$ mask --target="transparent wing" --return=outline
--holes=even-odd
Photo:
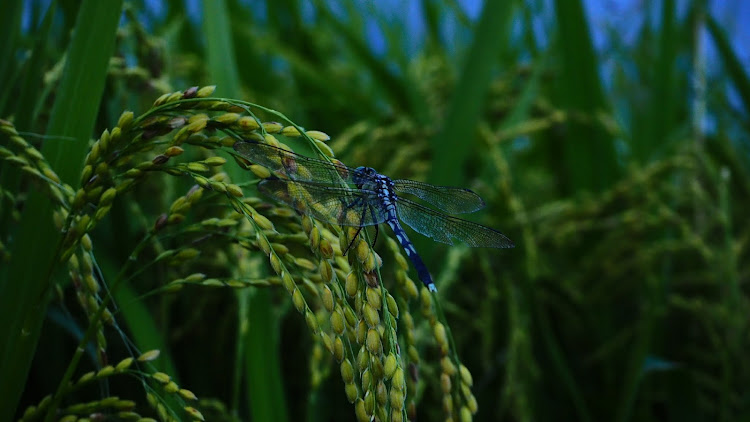
[[[513,242],[500,232],[485,226],[441,213],[423,206],[404,198],[398,198],[397,211],[399,219],[419,233],[440,242],[453,245],[455,240],[461,241],[472,247],[514,248]]]
[[[327,161],[308,157],[267,144],[255,141],[237,141],[232,148],[241,156],[254,163],[265,167],[272,171],[285,175],[294,180],[301,181],[309,181],[335,184],[340,185],[342,180],[348,183],[352,182],[351,176],[357,171],[336,161],[332,163]]]
[[[403,179],[394,180],[394,189],[398,192],[410,194],[415,196],[431,204],[441,210],[445,212],[453,214],[470,213],[483,208],[485,204],[481,197],[469,189],[453,187],[437,186],[415,181]]]
[[[260,191],[272,198],[289,205],[301,213],[329,223],[345,226],[368,226],[380,224],[386,220],[387,214],[380,204],[374,191],[365,190],[357,190],[317,183],[288,180],[271,177],[261,181],[258,186]]]

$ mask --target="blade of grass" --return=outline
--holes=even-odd
[[[232,41],[230,23],[226,4],[224,0],[204,1],[203,29],[206,43],[207,68],[210,82],[216,85],[216,95],[238,96],[241,88],[237,66],[235,59],[234,48]]]
[[[9,99],[9,94],[15,87],[10,83],[11,77],[15,72],[14,67],[19,63],[14,59],[18,46],[16,43],[19,33],[23,3],[21,0],[11,0],[4,2],[3,12],[0,16],[0,57],[4,58],[0,62],[0,98],[3,99],[0,103],[0,116],[7,113],[5,100]]]
[[[351,51],[355,58],[361,62],[363,68],[371,74],[374,82],[389,99],[389,103],[398,111],[410,114],[418,121],[427,123],[426,107],[422,103],[422,99],[418,96],[413,84],[408,79],[405,71],[400,76],[390,70],[386,61],[377,57],[362,38],[358,32],[360,28],[345,24],[335,17],[331,12],[322,2],[319,2],[317,10],[320,14],[323,24],[328,24],[340,35]]]
[[[675,62],[677,53],[677,37],[675,0],[664,0],[662,4],[661,23],[659,27],[659,49],[657,56],[654,79],[652,86],[652,95],[651,108],[647,116],[645,136],[636,136],[631,139],[631,146],[633,157],[637,162],[646,163],[655,149],[664,144],[668,135],[674,128],[676,103],[675,103],[677,86]]]
[[[568,121],[566,135],[562,148],[562,158],[565,168],[560,180],[564,190],[570,193],[580,190],[599,192],[611,185],[618,175],[618,169],[614,145],[610,135],[594,123],[585,123],[575,117],[581,114],[594,121],[595,113],[604,111],[608,108],[603,95],[603,90],[599,77],[599,67],[589,30],[589,25],[580,0],[555,0],[555,10],[558,26],[558,43],[562,58],[562,72],[558,85],[558,99],[565,109],[573,115]]]
[[[239,337],[238,341],[245,341],[243,363],[248,370],[244,373],[250,389],[249,403],[252,420],[263,421],[283,421],[287,420],[284,390],[281,381],[282,377],[279,356],[276,352],[274,330],[278,326],[277,317],[273,314],[268,291],[256,291],[250,298],[246,320],[252,324],[252,328],[243,339]],[[204,12],[203,19],[209,72],[212,82],[217,84],[217,92],[236,97],[240,94],[241,88],[231,35],[232,33],[225,0],[207,0],[203,2]],[[238,166],[227,166],[226,169],[233,180],[241,180],[246,176]],[[238,294],[240,304],[247,299]],[[239,327],[245,327],[245,321],[239,321]]]
[[[511,18],[516,2],[512,1],[486,1],[474,37],[446,115],[445,124],[441,131],[432,141],[433,161],[429,181],[436,184],[460,186],[464,180],[462,172],[470,151],[474,148],[476,128],[492,76],[492,71],[498,64],[496,58],[503,56],[503,50],[507,48],[511,29]]]
[[[14,112],[15,116],[15,126],[20,131],[33,131],[36,118],[34,111],[38,102],[42,101],[41,88],[45,60],[47,56],[46,48],[48,44],[50,30],[53,22],[57,1],[53,0],[47,9],[43,20],[35,31],[38,35],[30,59],[27,63],[20,79],[21,88]],[[20,170],[12,166],[6,166],[0,173],[0,184],[5,191],[17,193],[21,177]],[[0,239],[5,239],[13,228],[10,222],[11,215],[8,209],[0,208]]]
[[[56,267],[55,254],[60,235],[52,224],[52,205],[46,196],[33,189],[26,204],[12,251],[13,258],[0,276],[0,337],[0,420],[9,420],[13,414],[24,385],[41,329]],[[42,151],[63,182],[76,186],[101,99],[108,62],[112,51],[123,1],[101,2],[97,0],[84,0],[81,4],[63,75],[52,111],[48,134],[55,137],[71,137],[77,141],[46,142]]]
[[[712,16],[708,16],[706,20],[707,29],[713,40],[724,68],[727,72],[739,95],[746,111],[750,113],[750,78],[748,75],[747,68],[743,66],[736,53],[733,49],[725,32],[717,21]]]

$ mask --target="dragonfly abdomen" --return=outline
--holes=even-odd
[[[426,266],[416,251],[413,245],[404,231],[395,215],[395,211],[391,210],[389,213],[390,218],[386,221],[391,228],[402,247],[414,266],[421,281],[427,286],[430,291],[438,291]]]

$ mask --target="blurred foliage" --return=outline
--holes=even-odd
[[[594,48],[591,25],[581,1],[488,2],[475,21],[454,0],[410,2],[424,19],[426,39],[414,41],[407,19],[367,2],[238,1],[148,2],[8,1],[0,23],[0,76],[0,310],[0,420],[85,417],[121,420],[143,417],[219,420],[349,420],[375,411],[377,419],[577,420],[749,420],[750,365],[743,364],[750,343],[748,295],[750,225],[745,215],[750,195],[750,79],[725,26],[704,1],[663,0],[631,13],[644,21],[628,40],[614,27],[598,28],[604,43]],[[435,296],[417,290],[401,253],[383,229],[374,250],[382,261],[379,296],[367,275],[380,262],[363,246],[338,257],[348,234],[305,219],[255,193],[256,175],[231,157],[233,141],[255,136],[276,138],[303,153],[332,153],[345,164],[371,166],[390,176],[468,187],[483,196],[488,207],[475,218],[506,233],[518,245],[512,250],[478,250],[440,245],[412,236],[439,286]],[[367,36],[377,31],[386,42],[377,52]],[[363,311],[380,299],[380,312]],[[718,60],[707,63],[708,46]]]

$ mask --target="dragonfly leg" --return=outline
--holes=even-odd
[[[359,226],[356,231],[345,250],[342,253],[342,255],[346,255],[353,245],[354,242],[357,238],[362,229],[362,226]]]
[[[379,231],[379,225],[375,225],[375,232],[374,239],[371,245],[371,246],[373,249],[376,243]],[[375,213],[373,207],[366,207],[370,209],[371,216],[374,222],[376,220]]]

